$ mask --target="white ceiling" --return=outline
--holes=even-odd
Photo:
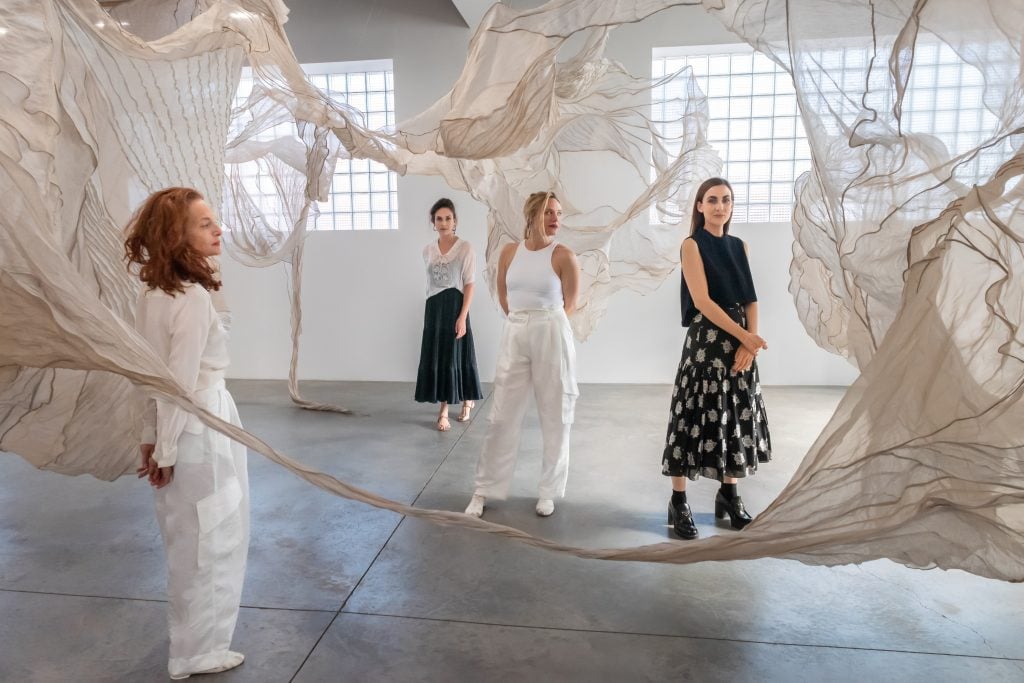
[[[475,29],[486,12],[496,0],[451,0],[452,4],[460,14],[471,29]]]

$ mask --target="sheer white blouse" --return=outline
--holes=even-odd
[[[446,255],[441,253],[436,240],[426,245],[423,250],[423,258],[425,263],[427,276],[427,299],[446,289],[454,287],[462,292],[467,284],[473,283],[475,279],[475,254],[469,242],[459,238]]]

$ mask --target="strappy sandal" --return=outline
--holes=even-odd
[[[475,405],[475,401],[468,401],[463,403],[463,406],[460,415],[456,418],[458,422],[468,422],[471,417],[471,412]]]
[[[451,427],[449,419],[447,412],[439,415],[437,419],[437,429],[442,432],[449,431]]]

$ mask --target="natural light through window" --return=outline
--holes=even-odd
[[[315,230],[376,230],[398,229],[397,175],[378,162],[356,159],[340,159],[335,169],[328,199],[318,203],[319,214],[308,227]],[[346,104],[363,113],[367,127],[374,129],[393,129],[395,124],[393,67],[391,60],[311,64],[304,64],[303,68],[312,83],[328,93],[333,99]],[[241,176],[247,191],[258,204],[261,196],[273,192],[272,180],[254,170]],[[243,74],[236,99],[239,104],[250,94],[253,84],[252,77]]]
[[[791,77],[770,59],[745,45],[655,48],[652,58],[652,76],[655,81],[690,66],[701,90],[707,95],[709,112],[708,140],[724,161],[723,175],[732,182],[735,192],[734,222],[788,222],[791,218],[795,180],[810,167],[810,152]],[[984,106],[984,83],[981,72],[960,58],[947,44],[919,39],[902,111],[903,132],[929,133],[942,142],[951,153],[961,153],[982,144],[989,133],[997,128],[997,117]],[[834,79],[807,89],[814,97],[827,98],[846,126],[853,125],[864,111],[862,102],[841,93],[863,92],[864,69],[871,56],[866,47],[823,47],[820,51],[805,52],[802,57],[820,64]],[[681,76],[656,87],[652,96],[653,116],[667,127],[680,116],[684,82]],[[964,178],[987,178],[1007,152],[1005,144],[982,150],[976,157],[966,160],[961,172]],[[887,96],[868,105],[884,112],[892,107],[886,82],[869,89]],[[826,117],[824,132],[833,136],[840,133],[836,118]],[[873,70],[871,78],[889,79],[886,68]],[[973,49],[983,57],[986,45],[981,42]],[[812,109],[825,108],[813,102]]]
[[[724,161],[723,176],[730,180],[736,194],[733,221],[738,222],[766,222],[789,221],[793,203],[793,186],[795,178],[810,167],[810,151],[797,112],[796,97],[790,77],[767,57],[755,53],[748,47],[718,47],[711,51],[705,45],[702,54],[681,48],[660,48],[655,50],[652,65],[652,75],[657,80],[690,65],[700,88],[708,97],[709,117],[708,140]],[[655,117],[662,122],[678,116],[681,103],[672,101],[685,93],[681,76],[656,88],[652,97]]]

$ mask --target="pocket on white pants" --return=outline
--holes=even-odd
[[[565,393],[562,397],[562,424],[565,425],[572,424],[574,420],[575,405],[578,395]]]
[[[561,330],[561,344],[560,377],[563,391],[562,402],[562,424],[571,424],[574,420],[575,405],[579,394],[578,385],[576,379],[576,358],[573,334],[568,319],[563,315]]]
[[[205,566],[215,561],[220,556],[227,554],[239,545],[242,539],[242,524],[240,508],[243,496],[240,483],[237,477],[231,477],[222,488],[196,503],[199,527],[197,556],[199,566]]]

